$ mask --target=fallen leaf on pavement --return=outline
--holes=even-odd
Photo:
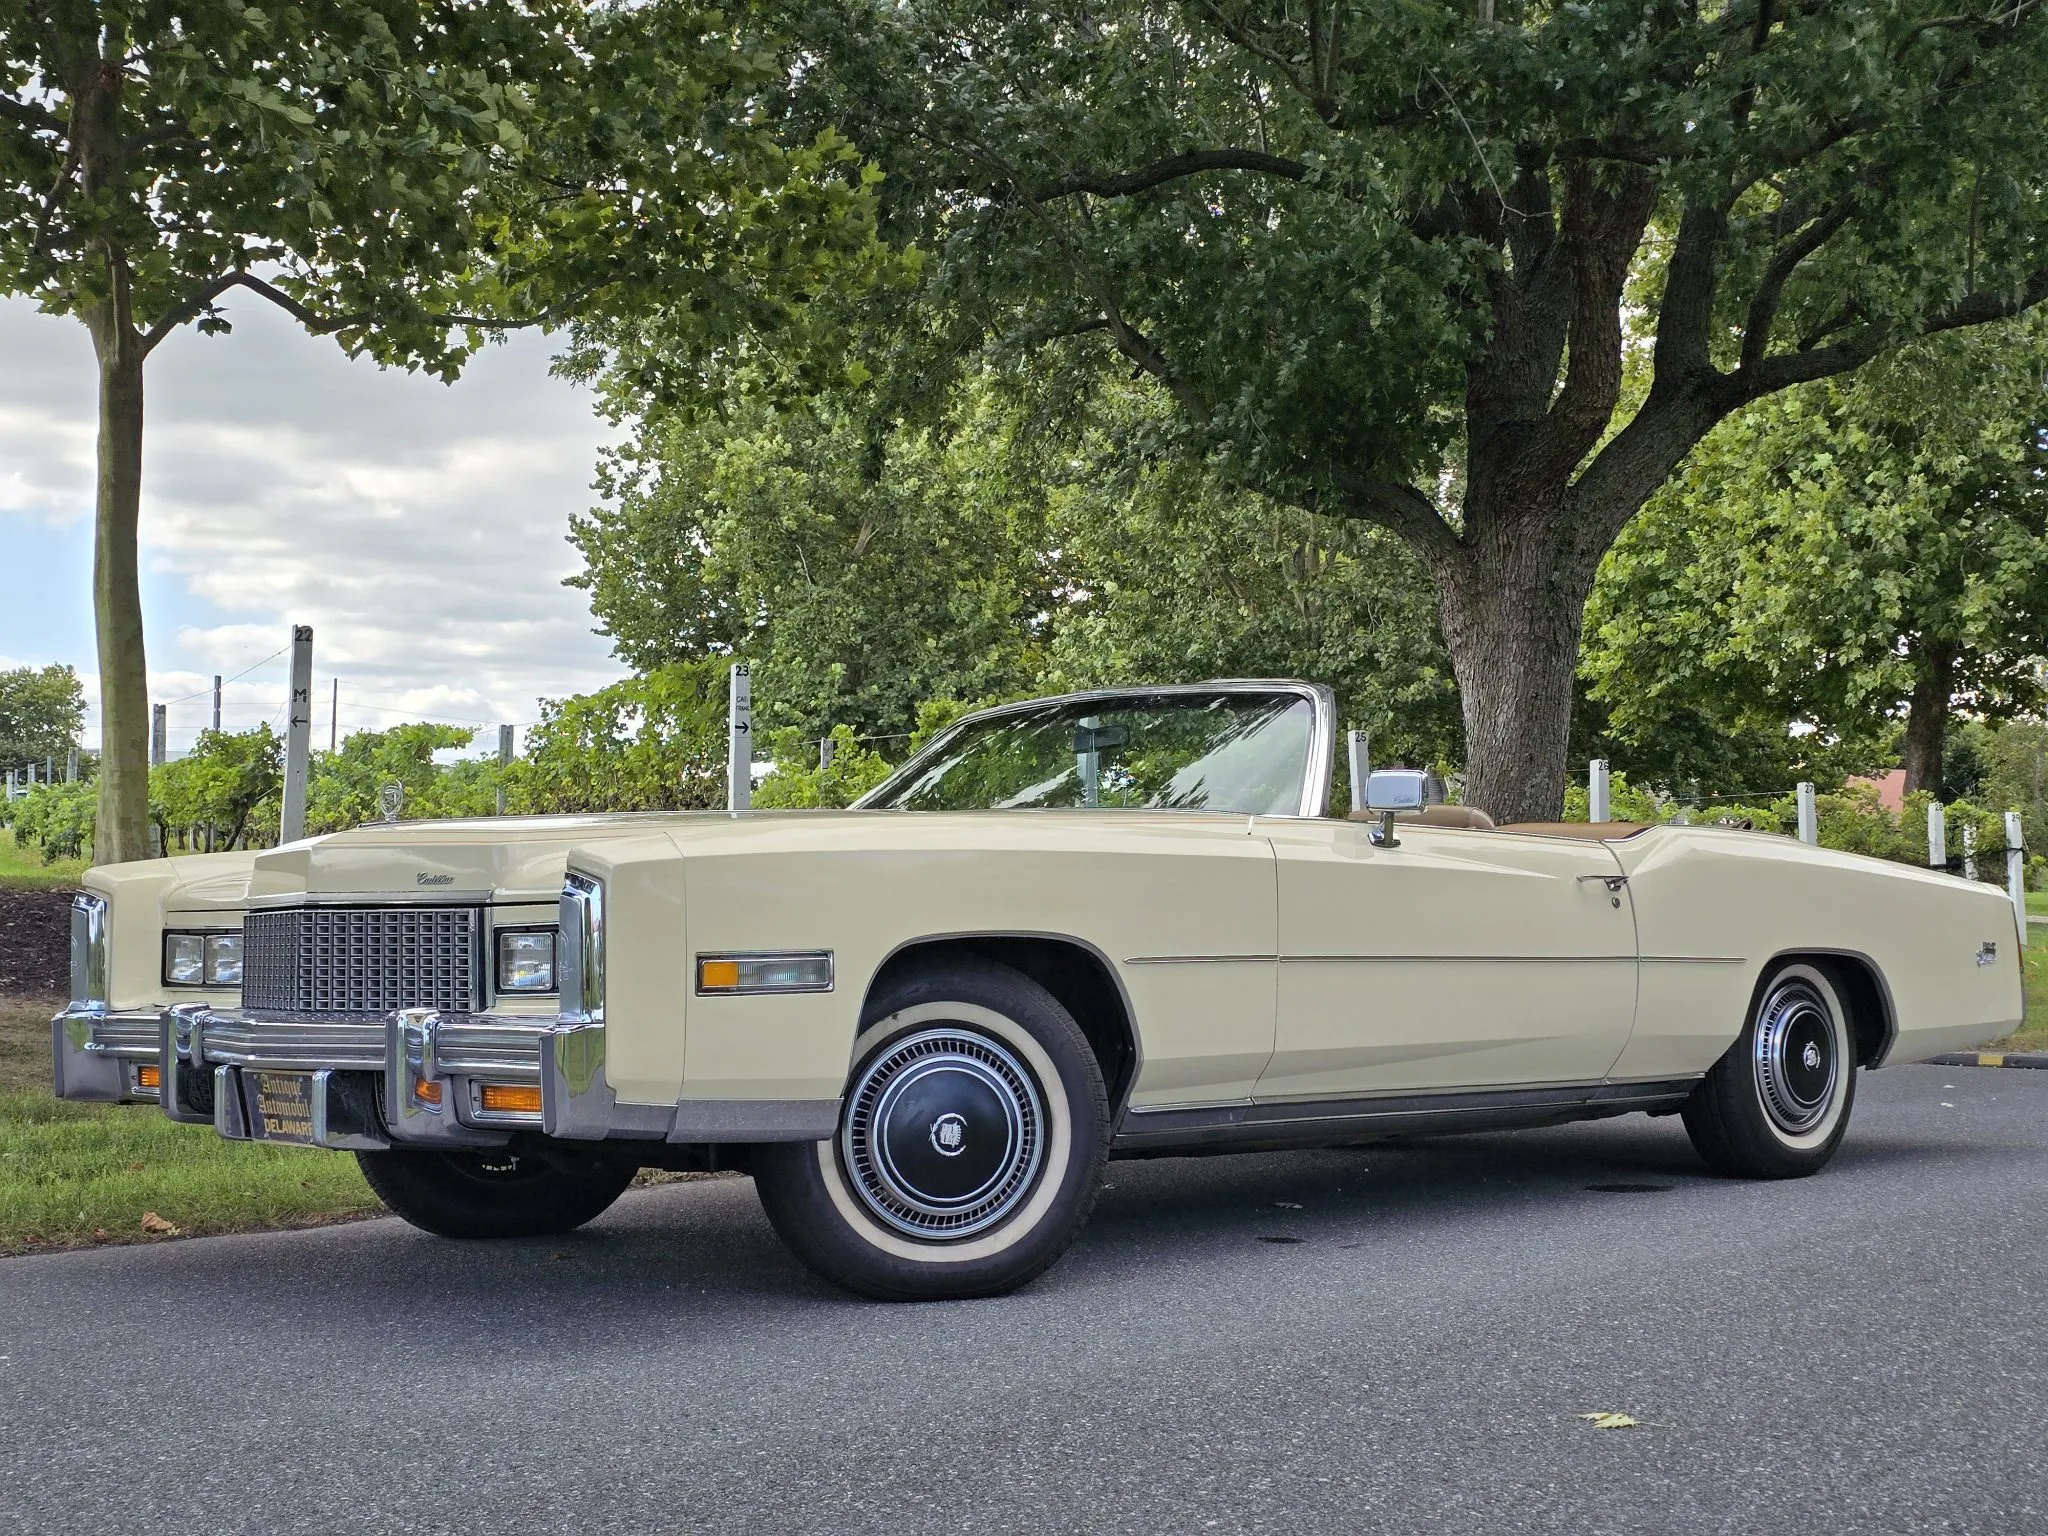
[[[1596,1429],[1621,1429],[1641,1427],[1641,1421],[1627,1414],[1609,1411],[1601,1412],[1581,1413],[1575,1417],[1591,1422]]]
[[[154,1212],[147,1212],[142,1217],[140,1223],[141,1229],[147,1232],[160,1235],[178,1235],[181,1229]]]

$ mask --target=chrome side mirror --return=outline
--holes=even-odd
[[[1381,847],[1392,848],[1400,846],[1394,834],[1395,814],[1400,811],[1419,810],[1429,805],[1443,803],[1445,797],[1442,784],[1432,771],[1418,769],[1389,768],[1372,771],[1366,782],[1364,801],[1366,810],[1381,812],[1380,824],[1372,840]]]

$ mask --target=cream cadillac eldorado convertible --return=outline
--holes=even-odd
[[[1051,1266],[1087,1218],[1108,1157],[1324,1145],[1621,1115],[1677,1113],[1711,1170],[1761,1179],[1813,1174],[1832,1157],[1850,1118],[1857,1072],[1992,1040],[2022,1019],[2019,938],[2013,906],[1987,886],[1750,832],[1616,823],[1504,825],[1440,799],[1428,774],[1383,770],[1351,816],[1329,814],[1336,715],[1327,689],[1291,682],[1235,681],[1079,694],[1004,706],[961,719],[849,812],[647,814],[370,825],[269,850],[102,867],[89,873],[73,914],[73,1002],[54,1022],[56,1091],[69,1099],[144,1102],[224,1136],[350,1150],[391,1209],[427,1232],[470,1238],[556,1233],[592,1220],[643,1167],[749,1171],[775,1228],[806,1265],[855,1291],[886,1298],[971,1297],[1018,1287]]]

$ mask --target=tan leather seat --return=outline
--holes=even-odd
[[[1497,829],[1507,833],[1570,838],[1582,840],[1624,840],[1648,830],[1650,824],[1614,821],[1599,823],[1537,822],[1507,824]]]
[[[1395,820],[1399,823],[1478,830],[1495,830],[1495,824],[1488,814],[1476,808],[1459,805],[1439,804],[1395,813]],[[1382,815],[1378,811],[1354,810],[1348,813],[1347,820],[1377,822]]]

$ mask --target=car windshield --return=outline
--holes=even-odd
[[[1298,693],[1219,692],[1120,696],[1112,699],[1047,701],[964,723],[861,801],[862,808],[920,810],[1044,808],[1169,809],[1293,815],[1301,808],[1315,725],[1313,703]]]

